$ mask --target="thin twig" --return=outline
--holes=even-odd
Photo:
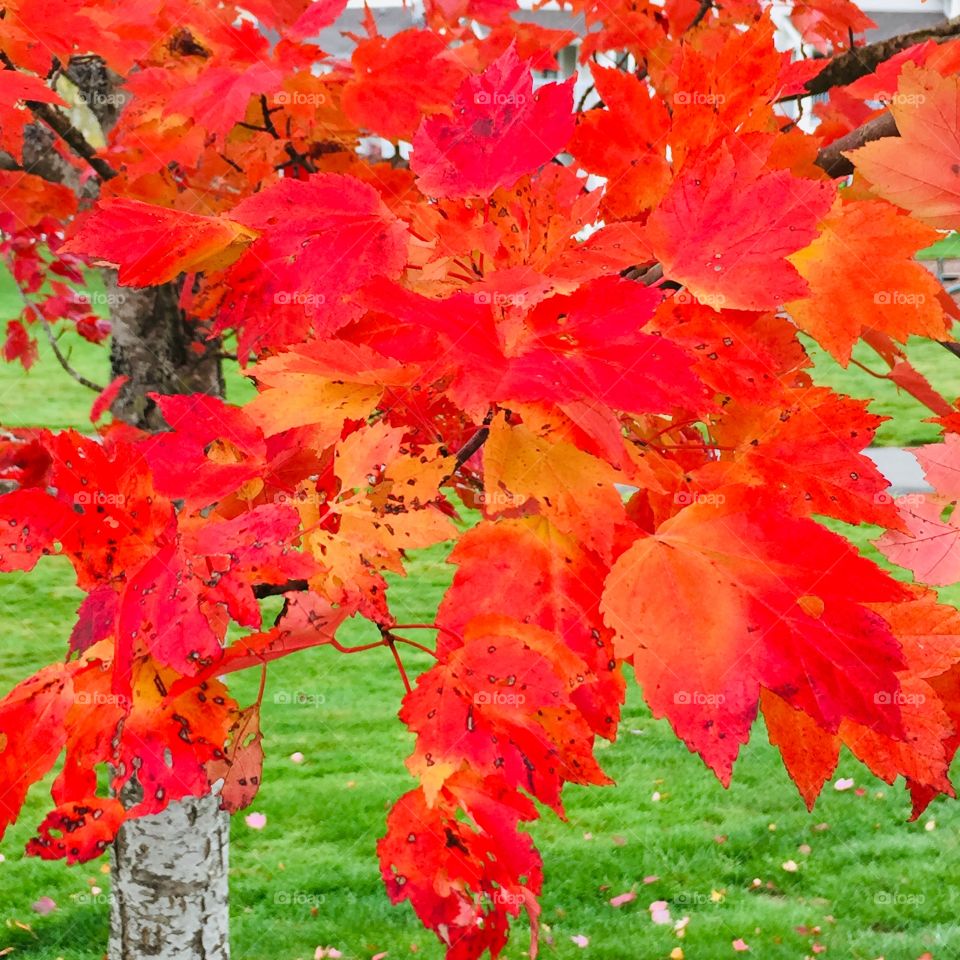
[[[872,377],[882,380],[889,380],[889,375],[878,373],[851,356],[850,362],[855,366]]]
[[[579,101],[575,112],[579,113],[583,112],[588,98],[595,90],[595,84],[591,83],[585,90]]]
[[[412,693],[412,687],[398,651],[396,647],[396,639],[387,630],[384,634],[384,640],[390,649],[395,661],[407,694]]]
[[[454,631],[439,624],[435,623],[429,624],[411,623],[409,624],[395,624],[393,629],[424,629],[442,632],[450,636],[459,642],[463,644],[463,637]]]
[[[25,308],[32,311],[42,327],[53,351],[55,356],[63,369],[80,384],[97,393],[100,393],[106,388],[90,380],[74,368],[61,350],[56,337],[47,319],[35,304],[29,300],[20,286],[16,284],[17,291]],[[15,275],[11,264],[3,260],[11,276]]]
[[[349,654],[364,652],[373,649],[389,645],[388,641],[384,639],[354,646],[346,646],[331,638],[327,643],[339,652]]]
[[[102,393],[105,388],[90,380],[74,368],[60,349],[55,335],[48,321],[34,305],[30,304],[40,321],[52,349],[62,368],[74,379],[83,386],[97,393]]]
[[[431,656],[435,659],[439,659],[435,651],[431,649],[427,646],[416,641],[397,635],[391,634],[395,642],[403,643]]]
[[[456,455],[454,472],[465,464],[483,445],[486,441],[489,435],[489,428],[494,415],[494,409],[490,407],[483,421],[481,426],[459,451]]]

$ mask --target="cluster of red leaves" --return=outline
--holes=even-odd
[[[3,149],[18,158],[26,101],[59,102],[41,78],[76,51],[95,50],[125,81],[130,98],[99,157],[118,171],[58,246],[74,206],[27,171],[2,175],[13,247],[55,237],[49,270],[22,258],[22,285],[32,293],[79,256],[118,267],[121,284],[152,286],[184,275],[183,308],[218,333],[234,331],[258,394],[241,409],[204,396],[155,398],[171,430],[151,437],[117,424],[93,440],[74,433],[22,432],[0,445],[0,476],[17,487],[0,498],[0,569],[29,571],[44,554],[66,555],[84,592],[66,663],[45,668],[0,702],[0,830],[17,816],[29,785],[67,755],[31,853],[80,861],[100,853],[123,821],[220,784],[224,805],[236,810],[254,797],[263,755],[258,703],[241,711],[218,677],[336,639],[338,625],[355,614],[374,622],[406,681],[385,573],[403,573],[406,551],[452,540],[456,575],[437,615],[433,666],[408,687],[399,715],[417,739],[409,767],[419,784],[395,805],[378,852],[391,899],[407,900],[457,959],[502,951],[511,917],[527,910],[535,933],[542,862],[521,824],[537,816],[536,800],[562,815],[563,785],[609,783],[593,754],[595,737],[615,738],[629,662],[650,705],[725,783],[760,711],[804,799],[811,806],[845,745],[882,779],[906,778],[918,813],[937,793],[953,794],[947,772],[960,738],[960,616],[924,588],[897,582],[816,517],[885,526],[882,550],[933,584],[960,577],[957,528],[938,499],[899,510],[865,450],[881,421],[862,404],[811,383],[801,330],[846,364],[861,339],[890,361],[894,381],[934,396],[895,346],[912,334],[947,338],[953,305],[913,257],[945,228],[960,228],[960,141],[953,45],[916,47],[838,95],[817,136],[804,134],[775,108],[815,72],[775,51],[772,24],[754,0],[704,7],[692,0],[572,2],[590,27],[580,52],[621,51],[638,70],[592,69],[599,106],[575,109],[571,82],[534,84],[571,35],[514,20],[512,0],[431,0],[425,28],[381,38],[369,13],[350,62],[332,62],[307,39],[339,18],[343,0],[242,5],[282,39],[275,43],[229,4],[140,3],[134,31],[124,4],[14,0],[4,6],[3,54],[14,78],[0,107]],[[845,191],[815,164],[819,145],[871,115],[866,100],[891,92],[900,135],[854,153],[860,173]],[[836,52],[870,22],[847,0],[796,4],[793,19],[809,42]],[[923,462],[951,506],[960,494],[955,436]],[[96,765],[110,764],[115,792],[135,779],[140,799],[129,809],[97,793]],[[409,145],[391,163],[360,150],[371,134]],[[285,593],[278,622],[264,630],[257,598]],[[937,397],[944,430],[960,434],[960,413]],[[454,523],[457,500],[481,513],[466,533]],[[230,622],[256,632],[228,644]]]

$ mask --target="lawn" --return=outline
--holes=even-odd
[[[959,901],[953,881],[960,869],[960,806],[938,801],[918,823],[907,824],[908,804],[902,789],[878,782],[846,755],[836,775],[856,781],[849,790],[828,788],[812,814],[808,815],[759,726],[727,792],[674,737],[665,722],[652,720],[632,683],[619,741],[600,748],[601,762],[618,784],[610,788],[567,788],[567,823],[548,813],[531,829],[545,857],[543,957],[659,960],[679,947],[688,960],[734,957],[733,941],[743,939],[758,958],[799,960],[820,954],[857,960],[915,960],[927,952],[938,960],[960,957]],[[419,926],[409,907],[391,908],[380,883],[374,850],[390,802],[413,784],[402,763],[411,742],[395,716],[403,688],[388,654],[381,650],[350,656],[314,649],[270,666],[263,721],[267,756],[263,787],[251,809],[267,815],[265,829],[252,830],[241,815],[233,819],[231,919],[236,960],[310,960],[318,946],[336,946],[348,960],[364,960],[386,951],[390,958],[443,956],[435,940]],[[30,960],[93,960],[102,957],[107,934],[109,878],[104,860],[74,867],[22,858],[23,845],[49,805],[49,780],[32,792],[23,815],[0,845],[0,950]],[[0,610],[7,633],[0,647],[0,691],[62,654],[79,598],[65,562],[47,558],[34,574],[0,576]],[[27,376],[0,364],[0,422],[84,426],[91,396],[46,362]],[[403,621],[429,621],[451,573],[440,548],[413,557],[408,579],[392,583],[394,608]],[[105,356],[76,343],[73,358],[90,374],[105,380]],[[669,925],[653,924],[648,906],[666,900],[673,920],[690,917],[682,940]],[[254,699],[258,676],[239,674],[230,686],[241,703]],[[928,359],[949,380],[955,359],[937,346]],[[517,960],[525,955],[526,937],[521,925],[506,956]],[[30,906],[44,896],[56,901],[57,910],[42,916]],[[349,623],[344,643],[368,638],[362,627]],[[635,890],[637,899],[617,909],[608,899]],[[918,439],[907,424],[888,437]],[[408,657],[411,671],[422,669],[426,660]],[[688,639],[679,637],[674,644],[680,658]],[[589,937],[588,947],[578,947],[571,937]],[[860,383],[847,372],[842,383]]]
[[[873,400],[870,407],[872,412],[891,418],[880,427],[876,439],[877,446],[906,446],[934,442],[939,439],[940,431],[936,424],[924,423],[925,419],[934,416],[931,411],[887,380],[881,380],[851,363],[845,370],[808,338],[803,338],[815,365],[812,375],[816,381],[855,397]],[[935,342],[914,337],[907,345],[908,357],[913,364],[950,403],[960,396],[960,359]],[[854,358],[875,373],[882,374],[888,368],[869,347],[862,344],[854,350]]]

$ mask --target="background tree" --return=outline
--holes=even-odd
[[[399,717],[417,737],[409,768],[420,784],[393,807],[379,853],[390,897],[410,904],[456,958],[502,950],[511,918],[526,910],[536,938],[541,859],[519,825],[539,815],[534,799],[562,814],[563,783],[608,783],[593,754],[595,736],[614,738],[630,662],[651,706],[726,784],[759,709],[805,801],[811,805],[845,744],[882,778],[906,777],[919,812],[936,793],[953,793],[946,773],[957,745],[960,618],[925,589],[896,582],[815,518],[884,525],[883,549],[933,583],[952,575],[953,530],[938,501],[904,512],[863,452],[879,422],[862,404],[810,383],[800,329],[845,363],[861,339],[889,363],[891,379],[932,406],[949,437],[932,460],[950,497],[956,411],[911,368],[897,344],[913,333],[949,342],[954,305],[912,256],[959,223],[956,24],[856,51],[848,46],[870,23],[848,0],[794,8],[793,22],[822,57],[794,62],[774,49],[774,27],[758,4],[575,5],[589,29],[578,48],[594,84],[575,106],[571,81],[533,86],[573,35],[513,20],[511,5],[427,5],[425,26],[384,39],[369,14],[350,63],[330,62],[309,39],[339,18],[343,3],[262,5],[138,4],[135,33],[126,7],[72,2],[56,10],[25,0],[2,8],[3,250],[27,303],[7,331],[7,359],[34,360],[33,332],[70,324],[95,341],[109,334],[81,295],[83,259],[120,268],[110,287],[113,378],[92,415],[111,405],[118,420],[95,439],[71,432],[17,431],[4,443],[0,568],[28,571],[45,552],[67,555],[85,592],[65,663],[46,667],[0,702],[1,824],[15,820],[28,785],[66,757],[31,853],[75,861],[97,856],[118,836],[113,956],[226,956],[225,855],[213,808],[240,809],[255,796],[262,754],[258,702],[241,708],[219,678],[320,643],[345,652],[335,629],[350,616],[370,620],[408,688]],[[452,539],[457,574],[433,624],[397,625],[382,573],[402,571],[405,552]],[[259,394],[242,408],[223,403],[220,336],[231,332]],[[808,134],[790,106],[810,92],[840,87]],[[437,663],[413,685],[402,664],[405,645],[430,651]],[[285,596],[278,623],[263,628],[258,598]],[[468,530],[452,522],[457,499],[481,516]],[[110,769],[110,792],[98,787],[97,766]],[[254,632],[228,643],[229,623]],[[190,908],[157,912],[172,896]]]

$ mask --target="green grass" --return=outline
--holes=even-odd
[[[568,822],[549,814],[530,828],[545,857],[543,957],[657,960],[681,945],[688,960],[733,957],[732,940],[743,937],[754,956],[775,960],[813,956],[814,942],[827,946],[827,958],[914,960],[927,951],[939,960],[960,957],[959,901],[954,879],[960,867],[960,807],[941,800],[916,824],[907,824],[908,804],[902,788],[879,783],[846,754],[836,775],[854,777],[862,792],[826,790],[813,814],[807,814],[759,726],[726,792],[660,721],[653,721],[632,683],[617,744],[601,744],[599,756],[616,787],[566,790]],[[409,907],[391,908],[380,883],[374,852],[390,803],[413,784],[402,763],[412,744],[395,716],[402,690],[391,660],[379,650],[352,657],[315,649],[271,665],[264,712],[266,760],[263,789],[251,808],[267,815],[266,829],[254,832],[237,816],[232,827],[232,940],[236,960],[309,960],[318,945],[334,945],[352,960],[388,950],[390,958],[443,956],[433,937],[419,926]],[[100,960],[107,937],[109,880],[100,861],[72,868],[22,857],[23,844],[49,807],[49,777],[31,793],[21,818],[0,844],[0,947],[29,960]],[[6,629],[0,648],[0,690],[5,690],[40,666],[62,655],[80,597],[63,562],[49,559],[34,574],[0,576],[0,616]],[[91,393],[67,380],[46,358],[30,375],[0,363],[0,423],[86,427]],[[393,605],[402,620],[429,621],[451,572],[440,548],[415,557],[407,580],[393,582]],[[899,418],[883,435],[885,442],[913,442],[936,435],[916,426],[923,412],[889,391],[876,408]],[[949,394],[957,360],[935,345],[914,344],[910,356]],[[855,370],[841,371],[821,358],[817,371],[839,389],[868,396],[884,385]],[[87,374],[106,380],[104,352],[76,341],[72,360]],[[647,906],[662,898],[675,918],[691,918],[682,941],[667,927],[652,925]],[[241,703],[254,699],[258,676],[240,674],[230,684]],[[56,900],[58,910],[42,918],[30,906],[43,895]],[[283,693],[314,694],[318,707],[283,703]],[[506,956],[524,957],[526,939],[521,925]],[[637,901],[614,910],[609,897],[635,889]],[[348,624],[345,643],[366,638],[362,627]],[[581,950],[569,938],[589,936],[589,949]],[[426,664],[412,655],[407,664],[414,673]],[[301,766],[289,761],[294,750],[306,755]],[[676,657],[683,658],[683,638],[677,638]],[[782,869],[792,859],[797,872]]]
[[[60,368],[41,327],[34,325],[29,330],[38,341],[39,359],[29,372],[18,363],[5,363],[0,356],[0,427],[44,426],[53,429],[73,428],[86,431],[92,430],[88,414],[97,394],[79,383]],[[92,344],[73,332],[62,330],[58,341],[61,351],[75,370],[96,384],[104,386],[110,382],[108,344]],[[7,320],[20,316],[22,302],[6,269],[0,263],[0,344],[5,334]],[[236,363],[226,363],[224,369],[228,398],[233,402],[242,403],[254,392],[250,382],[240,373]],[[97,287],[97,276],[92,274],[92,289]]]
[[[875,443],[882,446],[908,446],[938,441],[941,429],[935,424],[922,422],[935,414],[889,381],[880,380],[852,364],[845,369],[808,338],[802,338],[815,364],[812,374],[816,382],[831,386],[838,391],[855,397],[873,400],[870,407],[872,412],[891,418],[880,427]],[[960,359],[935,342],[914,337],[908,344],[907,353],[911,362],[950,403],[960,396]],[[854,358],[876,373],[886,372],[886,366],[870,348],[862,344],[854,350]]]
[[[674,737],[665,722],[652,721],[632,683],[620,740],[598,751],[605,769],[618,781],[614,788],[568,788],[568,823],[548,813],[532,829],[546,862],[544,909],[545,957],[660,958],[682,943],[688,958],[729,958],[732,940],[742,937],[761,958],[798,958],[811,954],[813,940],[828,946],[828,956],[914,960],[927,949],[937,958],[960,957],[960,929],[952,922],[960,906],[952,879],[960,868],[960,807],[939,801],[918,824],[908,824],[905,792],[876,781],[847,756],[837,775],[852,776],[865,793],[826,791],[813,814],[807,814],[759,727],[726,792]],[[271,666],[264,711],[267,758],[263,787],[252,809],[268,814],[264,831],[252,831],[240,815],[233,820],[232,881],[233,945],[238,960],[311,958],[317,945],[335,945],[349,958],[367,958],[385,949],[394,957],[443,955],[406,906],[390,908],[380,883],[374,851],[389,803],[412,784],[402,765],[411,743],[395,716],[402,688],[390,659],[378,650],[352,657],[315,649]],[[15,946],[15,956],[37,959],[93,960],[100,957],[107,932],[106,895],[90,896],[91,885],[110,888],[99,862],[72,868],[22,858],[22,847],[50,800],[40,787],[0,847],[7,858],[0,866],[0,947]],[[0,577],[0,609],[8,634],[0,650],[0,687],[4,688],[62,652],[78,597],[62,563],[47,559],[34,575]],[[401,619],[429,619],[451,572],[437,549],[416,557],[407,580],[393,585],[395,606]],[[691,917],[685,940],[651,923],[647,906],[666,899],[675,918]],[[235,678],[232,691],[244,703],[256,696],[256,672]],[[41,896],[53,897],[59,909],[44,918],[29,906]],[[610,896],[636,889],[638,900],[618,910],[608,906]],[[286,704],[282,694],[313,694],[318,706]],[[361,626],[349,625],[345,641],[358,642],[366,636]],[[522,957],[525,937],[520,929],[508,957]],[[576,934],[591,938],[584,953],[569,939]],[[815,938],[797,931],[817,925],[823,931]],[[288,760],[295,750],[306,755],[302,766]],[[800,866],[793,874],[781,866],[792,859]],[[410,656],[413,670],[426,665]]]

